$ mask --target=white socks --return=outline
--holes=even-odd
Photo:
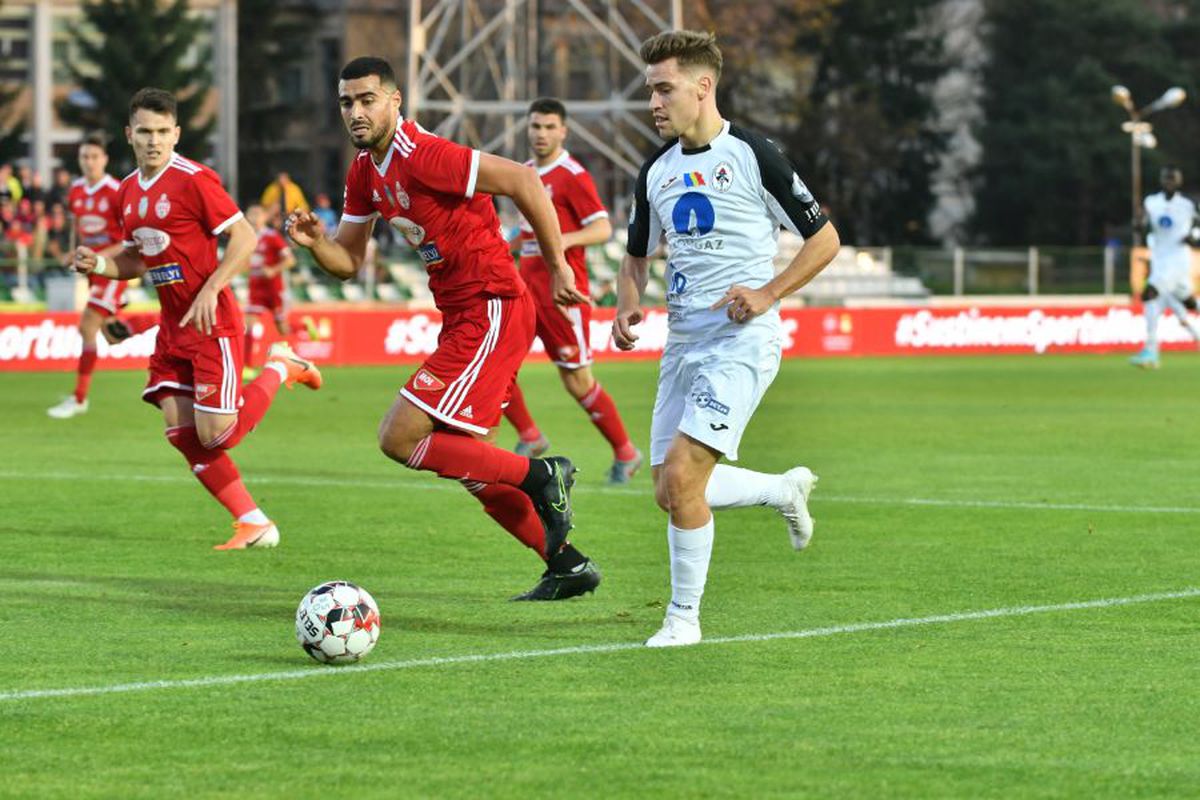
[[[266,524],[271,521],[258,507],[253,510],[237,518],[239,522],[249,523],[259,525]]]
[[[671,573],[672,598],[667,612],[692,621],[698,620],[700,600],[704,590],[711,556],[714,534],[713,520],[711,516],[707,523],[700,528],[691,530],[678,528],[668,523],[668,537]]]
[[[268,362],[264,365],[264,369],[273,369],[280,377],[281,382],[286,382],[288,375],[286,366],[278,361],[273,360]]]
[[[1156,350],[1158,346],[1158,339],[1157,335],[1159,320],[1162,313],[1163,303],[1161,297],[1144,303],[1144,311],[1147,329],[1146,340],[1146,348],[1150,350]]]
[[[711,509],[719,509],[762,505],[776,507],[788,501],[789,496],[785,478],[781,475],[767,474],[718,463],[713,470],[705,490],[705,499]]]

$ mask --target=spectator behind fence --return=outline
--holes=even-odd
[[[329,195],[325,193],[321,193],[316,196],[313,212],[326,228],[326,230],[333,231],[337,229],[339,218],[337,211],[332,206]]]
[[[12,166],[9,164],[0,164],[0,199],[6,198],[15,203],[21,199],[23,192],[21,184],[13,174]]]
[[[47,193],[47,203],[52,209],[55,204],[61,204],[65,208],[72,180],[72,175],[68,169],[60,166],[55,169],[52,184]]]
[[[308,211],[309,205],[301,187],[292,181],[287,171],[282,171],[277,174],[276,179],[265,188],[262,194],[260,202],[263,207],[268,210],[270,224],[274,226],[280,226],[290,213],[297,210]]]
[[[66,264],[72,256],[71,235],[71,227],[63,203],[54,203],[50,206],[50,210],[45,225],[45,246],[44,257],[57,263]]]

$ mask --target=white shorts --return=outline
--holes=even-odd
[[[651,428],[650,466],[661,465],[677,432],[681,432],[723,454],[726,459],[736,462],[740,440],[754,412],[779,370],[782,347],[781,333],[776,325],[745,328],[734,335],[692,342],[667,344],[663,355]]]
[[[1170,294],[1180,300],[1185,300],[1193,295],[1193,287],[1189,271],[1157,272],[1152,270],[1147,282],[1151,285],[1161,294]]]

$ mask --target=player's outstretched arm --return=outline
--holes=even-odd
[[[78,246],[74,251],[72,267],[78,272],[84,274],[94,274],[113,279],[126,280],[138,277],[144,273],[145,265],[137,251],[125,248],[122,244],[102,250],[98,253],[85,246]]]
[[[642,321],[644,316],[641,306],[641,299],[648,281],[649,267],[649,258],[632,256],[627,254],[624,258],[617,277],[617,311],[614,319],[612,334],[614,342],[619,350],[632,350],[639,337],[632,332],[632,327]]]
[[[297,211],[289,215],[284,228],[294,243],[309,249],[319,267],[327,273],[342,280],[348,280],[355,277],[365,257],[374,221],[362,222],[341,221],[335,235],[332,239],[327,236],[324,226],[312,211]]]
[[[828,222],[807,239],[789,265],[773,279],[759,289],[738,285],[733,286],[711,308],[715,310],[726,306],[729,318],[736,322],[746,322],[766,312],[779,300],[790,295],[809,282],[834,259],[840,246],[840,239],[832,223]]]
[[[484,153],[480,158],[475,189],[489,194],[509,196],[533,229],[543,258],[551,270],[553,299],[561,305],[588,304],[590,300],[575,287],[574,276],[565,258],[561,233],[556,213],[536,171],[532,168],[498,156]]]

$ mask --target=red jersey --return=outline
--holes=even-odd
[[[265,269],[277,266],[291,251],[284,237],[275,229],[265,226],[258,236],[257,246],[250,259],[249,282],[251,286],[258,285],[268,287],[277,292],[282,292],[285,284],[282,272],[270,277],[266,274]]]
[[[217,174],[209,168],[173,153],[167,165],[155,176],[146,181],[136,170],[122,181],[119,196],[124,244],[130,248],[137,248],[147,268],[143,280],[156,288],[162,309],[163,324],[160,329],[170,341],[180,343],[224,336],[241,336],[244,331],[241,311],[231,290],[226,286],[219,295],[215,326],[208,337],[191,327],[180,328],[178,324],[190,307],[199,291],[218,266],[217,237],[242,217],[242,213],[224,189]]]
[[[77,239],[78,244],[98,251],[121,240],[120,207],[117,200],[120,184],[115,178],[106,174],[96,184],[88,186],[83,178],[76,179],[70,186],[67,199],[68,209],[75,219]]]
[[[526,290],[500,231],[500,223],[490,196],[475,191],[480,153],[432,134],[415,123],[401,118],[384,162],[375,165],[369,150],[360,151],[347,173],[343,220],[364,224],[380,214],[415,249],[425,266],[436,305],[444,311],[470,306],[489,296],[516,297]]]
[[[553,203],[563,234],[581,230],[593,221],[608,217],[590,174],[564,150],[556,161],[537,169],[547,194]],[[549,297],[551,282],[549,269],[541,256],[540,249],[532,228],[526,220],[522,218],[519,238],[521,275],[531,286],[536,283],[535,292],[540,297]],[[566,259],[575,274],[576,287],[586,295],[589,290],[585,248],[578,245],[565,251]],[[527,166],[535,166],[535,162],[528,161]]]

